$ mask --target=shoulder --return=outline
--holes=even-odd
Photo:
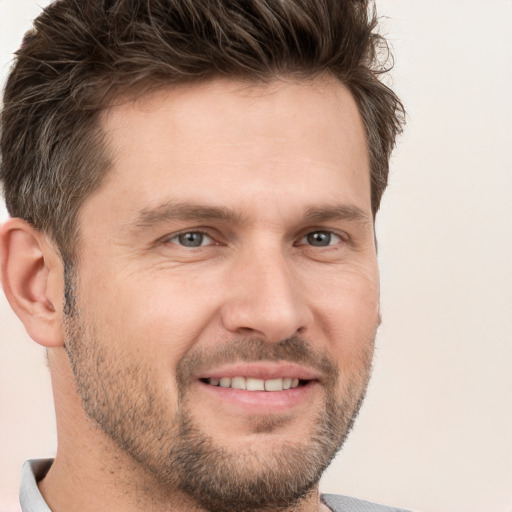
[[[322,497],[322,501],[334,512],[409,512],[405,510],[398,508],[381,505],[358,499],[341,495],[323,494]]]

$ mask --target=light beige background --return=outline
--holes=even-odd
[[[383,325],[380,330],[374,375],[367,401],[349,441],[324,478],[322,489],[427,512],[512,512],[512,91],[512,2],[508,0],[376,0],[380,15],[384,15],[383,32],[389,36],[395,51],[394,87],[408,106],[409,126],[392,161],[391,181],[378,222],[382,286]],[[55,430],[49,381],[43,352],[30,340],[2,297],[0,301],[0,511],[15,510],[20,467],[25,458],[51,456],[55,450]],[[32,17],[40,10],[35,0],[0,0],[0,74],[5,77],[10,59]]]

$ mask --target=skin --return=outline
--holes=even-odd
[[[349,395],[362,398],[368,381],[375,333],[379,318],[379,285],[370,197],[369,163],[363,126],[354,100],[343,84],[326,76],[307,81],[278,81],[262,86],[224,80],[160,90],[138,100],[117,105],[104,113],[101,120],[113,157],[113,166],[99,190],[88,198],[79,214],[80,242],[75,284],[77,319],[65,318],[63,265],[49,239],[19,219],[11,219],[2,227],[2,270],[5,293],[32,337],[48,348],[58,423],[58,449],[56,460],[39,488],[53,511],[96,510],[204,510],[166,474],[158,475],[157,447],[153,466],[142,463],[97,425],[102,395],[111,409],[141,410],[151,395],[159,408],[151,428],[172,427],[182,413],[219,447],[243,458],[247,474],[257,473],[260,462],[269,460],[285,446],[306,447],[329,396],[356,415],[357,409]],[[230,393],[204,384],[200,378],[250,372],[267,376],[286,372],[306,372],[310,386],[280,398],[269,393]],[[339,376],[332,385],[319,365],[302,361],[248,361],[242,340],[254,340],[267,349],[293,337],[300,338],[314,355],[329,361]],[[188,376],[181,394],[175,377],[185,357],[207,354]],[[293,510],[308,511],[324,510],[316,485]],[[204,233],[201,247],[184,247],[182,233]],[[240,347],[242,362],[221,359],[234,344]],[[110,380],[90,377],[99,352],[107,361],[97,373]],[[69,362],[74,355],[82,360],[83,381]],[[319,232],[331,239],[326,247],[313,244]],[[85,353],[87,341],[98,350],[95,354]],[[82,382],[90,383],[91,393],[79,388]],[[78,329],[83,344],[72,342]]]

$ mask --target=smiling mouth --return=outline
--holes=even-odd
[[[282,391],[290,389],[294,389],[299,387],[304,386],[310,382],[309,380],[304,380],[296,378],[281,378],[269,379],[265,380],[249,377],[236,376],[238,377],[206,378],[200,379],[203,383],[223,388],[227,388],[250,391],[266,391],[271,392]]]

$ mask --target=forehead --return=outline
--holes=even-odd
[[[93,204],[100,196],[122,210],[124,205],[133,209],[146,210],[171,200],[206,204],[236,202],[236,197],[242,198],[238,206],[248,207],[252,199],[257,198],[260,205],[270,201],[279,201],[284,206],[291,200],[300,202],[322,189],[326,200],[339,203],[343,198],[363,209],[370,208],[369,164],[363,125],[354,99],[345,86],[333,78],[323,77],[304,81],[277,81],[267,84],[250,84],[238,81],[218,79],[205,83],[164,88],[133,101],[125,102],[111,108],[103,114],[101,122],[112,155],[113,167],[102,187],[92,198]],[[291,194],[283,197],[284,190]]]
[[[350,92],[339,80],[329,76],[323,76],[305,80],[293,81],[277,80],[264,84],[222,79],[211,80],[203,83],[165,87],[139,97],[132,101],[123,101],[105,111],[101,119],[103,130],[112,136],[115,148],[119,150],[134,148],[131,144],[139,142],[138,147],[155,141],[154,132],[173,134],[176,147],[191,136],[197,141],[198,150],[205,144],[216,144],[224,142],[232,145],[228,149],[232,150],[234,145],[255,146],[259,137],[268,140],[272,136],[276,142],[295,142],[300,145],[302,154],[321,139],[324,143],[323,152],[333,143],[330,149],[341,149],[345,146],[358,146],[364,131],[357,106]],[[361,160],[366,157],[366,148],[360,148],[362,152],[352,155]],[[140,122],[144,124],[144,131],[139,128]],[[353,153],[346,151],[346,157]]]

